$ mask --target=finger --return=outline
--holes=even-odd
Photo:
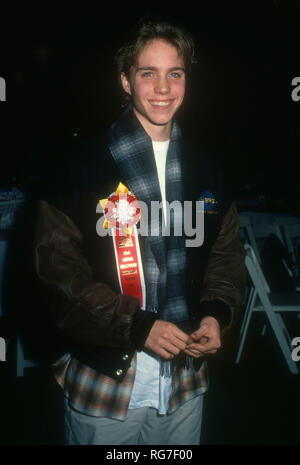
[[[193,350],[187,349],[186,348],[185,353],[187,353],[195,355],[199,355],[200,353],[200,355],[203,353],[197,350]]]
[[[184,353],[195,358],[197,358],[212,354],[215,354],[217,352],[216,348],[215,350],[210,350],[202,352],[197,351],[193,350],[194,351],[188,349],[184,350]]]
[[[188,345],[194,342],[193,338],[190,336],[189,337],[189,338],[186,344]]]
[[[173,332],[172,330],[172,335],[178,339],[186,344],[187,342],[190,338],[190,336],[181,330],[176,326],[174,324]]]
[[[185,333],[172,323],[169,322],[169,323],[165,325],[163,330],[160,335],[160,338],[167,341],[172,343],[173,344],[181,350],[183,350],[186,346],[186,344],[189,339],[189,335]]]
[[[211,339],[207,342],[203,344],[197,343],[190,344],[188,347],[190,349],[195,349],[200,351],[201,352],[205,352],[205,353],[212,350],[218,350],[221,346],[221,344],[219,340],[213,339]]]
[[[197,342],[197,343],[201,343],[204,344],[208,342],[211,337],[211,334],[209,334],[206,332],[205,334],[193,333],[191,336],[189,344]]]
[[[178,351],[184,350],[187,346],[186,342],[184,342],[181,340],[173,336],[172,337],[171,336],[167,342],[169,343],[178,349]]]
[[[190,336],[189,336],[174,326],[171,331],[166,332],[163,336],[165,340],[176,346],[179,350],[182,350],[186,348],[187,342],[190,338]]]
[[[195,344],[196,345],[188,346],[189,351],[190,350],[194,350],[193,349],[200,352],[204,353],[208,353],[210,351],[215,350],[215,351],[219,349],[215,345],[211,346],[208,346],[206,343],[205,345]]]
[[[207,324],[203,324],[198,330],[193,332],[191,335],[192,338],[195,339],[199,339],[203,336],[208,332],[208,329]]]
[[[189,351],[191,350],[186,349],[184,352],[188,355],[194,358],[198,358],[203,357],[204,353],[193,351]]]
[[[174,358],[174,355],[169,352],[163,348],[161,348],[157,353],[163,358],[167,360],[170,360]]]
[[[199,352],[204,354],[204,353],[206,354],[212,352],[216,352],[220,349],[215,348],[209,349],[204,349],[200,350],[200,348],[194,349],[196,348],[192,349],[189,348],[185,350],[192,350],[194,352]]]
[[[165,341],[161,344],[160,348],[164,350],[173,355],[177,355],[180,353],[181,349],[174,344],[170,342],[166,341]],[[181,350],[184,350],[185,346],[184,348]]]
[[[209,342],[209,338],[207,336],[204,336],[200,337],[199,343],[202,344],[207,344]]]

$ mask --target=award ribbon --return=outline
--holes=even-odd
[[[107,198],[99,201],[104,210],[105,218],[103,228],[112,228],[112,236],[119,280],[121,292],[126,295],[130,295],[139,298],[140,302],[141,308],[145,310],[145,284],[136,225],[140,219],[141,211],[136,197],[120,182],[116,190]]]

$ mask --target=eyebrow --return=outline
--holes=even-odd
[[[135,73],[139,72],[140,71],[157,71],[158,69],[157,67],[153,66],[142,66],[144,67],[140,67],[136,68]],[[173,67],[168,69],[168,72],[176,71],[180,71],[185,72],[185,68],[181,67]]]

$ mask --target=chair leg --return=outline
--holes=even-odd
[[[240,332],[242,334],[244,330],[245,324],[247,320],[247,316],[249,312],[249,310],[253,304],[257,295],[257,293],[254,287],[252,287],[249,293],[248,299],[246,307],[244,316],[241,327]]]
[[[250,321],[252,314],[253,304],[251,304],[248,309],[246,309],[245,315],[243,323],[243,330],[241,334],[240,342],[235,362],[237,365],[240,361],[245,342],[248,329]],[[254,299],[251,299],[253,302],[254,303]]]
[[[243,349],[250,320],[255,300],[257,296],[257,292],[255,288],[253,287],[252,287],[249,293],[248,300],[246,308],[240,331],[240,342],[235,362],[237,364],[239,363]]]
[[[281,315],[282,314],[277,313],[276,315],[281,329],[282,329],[283,333],[290,348],[292,351],[292,339],[289,334],[286,326]]]
[[[266,286],[265,279],[259,264],[254,255],[253,251],[249,245],[246,246],[246,252],[245,263],[249,274],[257,292],[263,308],[267,315],[269,322],[286,361],[289,369],[294,375],[299,373],[298,367],[292,358],[292,351],[289,342],[289,337],[287,329],[282,318],[275,314],[275,310],[272,306],[268,295],[269,291],[267,291]],[[237,360],[239,360],[241,350],[239,350]],[[252,311],[256,310],[253,303]]]
[[[264,324],[261,331],[261,336],[264,336],[266,332],[267,326],[268,325]]]

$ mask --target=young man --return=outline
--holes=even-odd
[[[148,22],[141,25],[133,39],[118,55],[121,83],[131,102],[117,122],[110,128],[107,140],[94,140],[83,144],[72,157],[71,167],[61,171],[61,182],[55,192],[50,188],[39,203],[35,243],[35,262],[38,276],[49,287],[53,300],[51,314],[65,340],[66,351],[53,365],[55,377],[64,390],[66,444],[161,444],[168,445],[199,444],[202,414],[203,395],[208,389],[205,355],[214,353],[221,347],[221,332],[230,326],[241,303],[245,278],[244,255],[238,236],[239,225],[237,211],[225,194],[219,169],[196,145],[183,141],[174,117],[184,98],[187,77],[193,58],[193,44],[189,35],[171,24],[160,22]],[[159,233],[140,235],[132,245],[141,259],[130,265],[120,264],[119,253],[123,253],[122,263],[133,260],[130,249],[120,249],[124,245],[112,234],[98,235],[95,226],[99,218],[98,202],[115,192],[121,181],[123,193],[128,191],[151,210],[152,202],[162,202],[163,214],[159,222]],[[168,216],[167,203],[189,201],[195,203],[199,198],[204,199],[204,243],[198,247],[187,247],[184,235],[173,234],[178,217],[170,214],[170,235],[162,235],[162,223]],[[142,299],[131,289],[136,275],[121,279],[132,266],[144,282]],[[193,221],[198,213],[193,209]]]

